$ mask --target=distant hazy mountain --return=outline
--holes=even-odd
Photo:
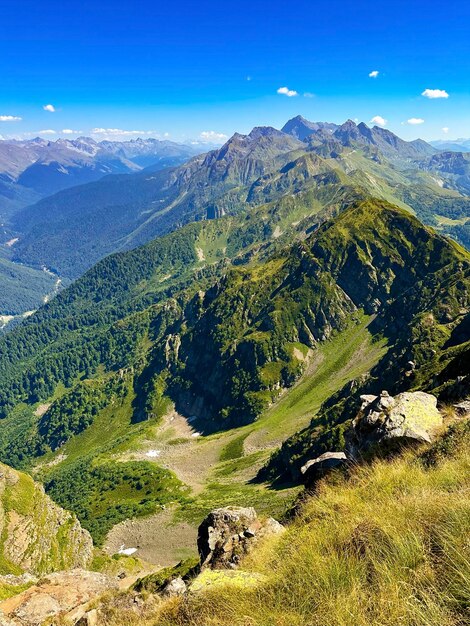
[[[439,140],[431,141],[430,144],[439,150],[448,151],[466,152],[470,152],[470,139],[461,138],[454,140]]]
[[[0,217],[5,219],[16,210],[63,189],[96,180],[108,174],[127,173],[136,172],[150,165],[157,166],[161,168],[178,165],[195,155],[198,151],[194,147],[155,139],[140,139],[123,142],[96,141],[85,136],[74,140],[62,139],[50,142],[40,138],[27,141],[0,141]]]
[[[305,145],[293,137],[273,128],[262,127],[253,129],[249,135],[236,134],[219,149],[196,157],[178,168],[151,172],[146,171],[133,175],[107,177],[94,183],[65,190],[17,213],[11,222],[20,239],[14,248],[16,258],[26,263],[58,269],[60,274],[76,277],[98,260],[113,251],[134,247],[183,224],[197,219],[212,218],[238,211],[244,207],[251,184],[264,175],[285,165],[294,150],[305,150]]]
[[[158,171],[158,165],[134,174],[108,176],[98,181],[62,191],[18,212],[11,221],[18,240],[11,250],[15,260],[36,267],[46,266],[64,277],[75,278],[107,254],[132,248],[178,228],[188,222],[235,214],[246,208],[289,200],[295,213],[302,206],[301,218],[319,207],[337,207],[330,192],[333,187],[341,200],[345,195],[372,196],[397,202],[401,207],[417,214],[424,222],[451,234],[466,246],[470,244],[467,220],[470,210],[467,161],[463,155],[440,152],[422,140],[406,142],[387,130],[349,120],[340,126],[324,123],[315,123],[296,117],[284,126],[288,133],[269,127],[256,127],[247,135],[236,134],[220,148],[195,157],[178,167]],[[123,147],[107,142],[107,154],[130,162],[130,158],[146,158],[144,142],[134,141]],[[303,142],[298,139],[303,128],[312,131]]]
[[[470,194],[470,154],[461,152],[445,151],[436,154],[422,164],[422,168],[431,171],[438,172],[444,175],[448,180],[453,182],[453,186],[465,194]]]

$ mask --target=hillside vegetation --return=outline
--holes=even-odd
[[[147,626],[299,626],[353,625],[461,626],[467,622],[470,602],[470,555],[468,541],[470,529],[470,504],[467,496],[470,476],[470,429],[468,420],[454,425],[432,446],[416,452],[408,452],[393,460],[377,460],[371,464],[353,468],[349,476],[332,475],[319,485],[315,494],[305,498],[297,517],[289,523],[284,534],[267,540],[244,560],[237,571],[205,571],[195,582],[194,591],[184,598],[160,602],[137,616],[115,597],[105,600],[99,611],[100,618],[109,626],[141,624]]]
[[[352,201],[334,183],[323,199],[309,205],[312,195],[268,204],[243,214],[192,224],[136,250],[107,257],[0,342],[0,389],[3,415],[0,432],[0,458],[11,465],[33,471],[56,501],[75,512],[98,544],[105,544],[108,529],[127,518],[152,515],[195,527],[215,505],[250,503],[266,514],[281,514],[297,491],[298,469],[308,456],[343,447],[343,433],[362,393],[427,388],[444,403],[464,396],[469,347],[468,314],[469,253],[429,229],[408,213],[381,200]],[[310,210],[309,224],[333,215],[308,236],[301,224],[288,226],[289,212]],[[272,233],[280,222],[286,233],[276,238]],[[272,482],[290,487],[272,491]],[[339,204],[330,204],[333,190]]]

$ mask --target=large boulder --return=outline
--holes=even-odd
[[[49,619],[62,617],[70,623],[76,623],[81,617],[85,615],[90,602],[111,589],[117,589],[117,582],[102,574],[78,569],[69,571],[54,573],[42,579],[35,585],[21,593],[0,603],[0,624],[7,626],[41,626]]]
[[[346,433],[346,452],[349,457],[355,459],[379,451],[385,452],[396,450],[413,443],[431,442],[436,432],[442,424],[442,417],[437,408],[437,399],[432,395],[422,392],[407,392],[401,393],[394,397],[383,391],[380,396],[362,396],[363,403],[357,416],[353,421],[351,429]]]
[[[239,563],[242,557],[249,552],[258,540],[268,535],[281,533],[285,528],[272,518],[264,521],[260,520],[253,508],[233,507],[225,507],[213,511],[204,519],[199,528],[197,541],[201,567],[214,569],[235,568]]]

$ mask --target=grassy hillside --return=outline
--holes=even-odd
[[[315,495],[306,500],[297,518],[289,525],[286,533],[267,542],[245,559],[239,572],[205,572],[197,582],[199,591],[185,600],[168,602],[157,608],[150,620],[138,622],[158,626],[269,626],[273,624],[302,626],[336,624],[341,626],[379,624],[386,626],[462,626],[468,618],[470,579],[470,556],[467,538],[470,531],[470,511],[468,498],[470,429],[468,422],[455,425],[429,450],[407,454],[393,461],[377,461],[371,465],[354,468],[349,477],[334,476],[324,480]],[[112,601],[105,612],[111,626],[124,623],[122,614],[113,613]],[[128,624],[133,624],[131,616],[125,615]]]

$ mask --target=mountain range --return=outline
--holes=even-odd
[[[448,151],[466,152],[470,152],[470,139],[461,138],[454,140],[439,140],[431,141],[430,144],[439,150]]]
[[[177,168],[156,171],[152,168],[130,176],[110,176],[87,186],[76,187],[60,192],[16,213],[11,219],[11,234],[17,238],[13,250],[15,261],[38,267],[45,265],[66,278],[75,278],[106,254],[136,246],[192,220],[213,218],[226,214],[234,214],[245,206],[273,202],[289,195],[302,199],[302,185],[314,186],[319,171],[324,170],[322,176],[394,202],[415,213],[425,221],[453,235],[464,244],[468,244],[466,217],[468,210],[468,161],[461,153],[439,153],[423,141],[405,142],[385,129],[347,122],[340,126],[307,123],[303,118],[293,118],[285,127],[291,134],[268,127],[255,129],[247,135],[236,134],[221,148],[194,158]]]
[[[192,146],[154,139],[140,139],[121,142],[103,141],[98,142],[88,137],[50,141],[38,137],[31,140],[0,140],[0,219],[5,220],[14,211],[43,197],[69,187],[93,181],[110,174],[136,172],[150,165],[163,168],[180,164],[198,152]]]

